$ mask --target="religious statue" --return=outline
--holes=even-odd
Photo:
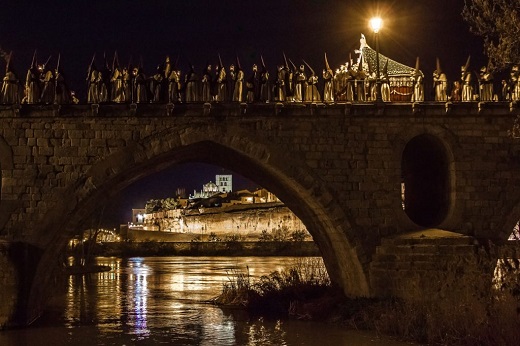
[[[165,71],[163,67],[164,66],[158,65],[156,68],[156,73],[151,77],[150,82],[150,93],[152,97],[152,98],[151,102],[156,103],[163,102],[163,87],[164,75]]]
[[[36,52],[35,50],[30,68],[27,72],[25,87],[25,93],[24,102],[28,104],[35,104],[40,102],[41,89],[40,86],[40,73],[37,67],[36,58]]]
[[[304,93],[306,89],[307,85],[307,79],[305,71],[305,67],[302,63],[302,65],[300,65],[299,69],[295,75],[295,82],[296,80],[295,87],[294,98],[294,102],[303,102],[304,98]]]
[[[88,87],[87,94],[87,103],[97,104],[100,102],[99,93],[99,88],[100,76],[99,72],[96,67],[94,61],[96,56],[94,55],[88,69],[87,76],[87,83]]]
[[[231,64],[229,68],[229,72],[227,80],[227,90],[229,94],[228,100],[233,101],[234,96],[234,92],[236,81],[237,74],[235,70],[235,65]]]
[[[310,72],[307,82],[305,86],[304,98],[305,102],[319,102],[321,101],[321,97],[317,87],[318,80],[318,76],[317,76],[312,68],[308,63],[304,61],[305,66],[306,65]]]
[[[261,56],[262,68],[261,72],[260,73],[260,90],[259,101],[261,102],[268,103],[270,99],[270,92],[269,77],[269,73],[264,61],[263,56]]]
[[[330,103],[334,102],[334,98],[333,77],[334,77],[332,69],[330,67],[328,62],[326,52],[325,55],[325,67],[322,74],[324,80],[323,101],[326,103]]]
[[[134,85],[133,89],[134,97],[133,102],[138,103],[148,103],[148,93],[146,84],[147,82],[146,76],[144,72],[141,64],[137,69],[137,67],[133,69],[133,81]]]
[[[257,91],[259,88],[259,83],[258,68],[256,64],[253,64],[252,69],[252,73],[251,75],[248,79],[246,83],[246,91],[247,89],[246,98],[246,102],[248,103],[252,103],[256,101],[257,99]]]
[[[435,92],[435,101],[443,102],[447,102],[447,84],[448,82],[445,73],[441,70],[440,63],[439,59],[437,57],[436,64],[436,68],[433,72],[433,85]]]
[[[60,54],[58,57],[58,61],[57,65],[55,69],[55,104],[69,104],[73,102],[72,94],[67,84],[66,84],[64,76],[60,68]]]
[[[233,92],[233,96],[232,100],[236,102],[242,102],[243,100],[243,89],[244,73],[241,67],[238,57],[237,58],[237,69],[235,83]]]
[[[510,85],[504,78],[501,82],[502,90],[501,89],[502,95],[502,96],[501,100],[510,102],[511,100],[511,90]]]
[[[0,100],[2,104],[20,104],[20,83],[12,67],[11,63],[12,55],[11,51],[6,62],[6,73],[3,79],[0,95]]]
[[[224,102],[228,100],[227,96],[228,96],[227,90],[226,71],[221,59],[220,54],[218,55],[219,59],[218,70],[216,77],[216,101],[220,102]]]
[[[483,101],[492,101],[493,99],[493,75],[490,71],[490,70],[487,66],[483,66],[480,70],[479,74],[479,78],[480,100]]]
[[[195,72],[195,69],[193,65],[190,65],[190,69],[185,76],[185,98],[186,102],[198,102],[199,100],[199,95],[198,88],[199,78]]]
[[[285,69],[283,65],[279,65],[277,68],[277,74],[274,89],[274,93],[273,91],[275,101],[282,102],[286,101],[286,87],[285,83],[287,70]]]
[[[520,69],[519,65],[513,65],[511,68],[510,74],[509,89],[510,87],[511,100],[512,102],[516,102],[520,100]]]
[[[213,79],[211,74],[212,68],[211,64],[206,64],[206,66],[202,74],[202,77],[201,82],[202,88],[201,101],[205,102],[209,102],[212,101],[212,83]]]
[[[98,84],[99,98],[99,102],[105,103],[112,99],[110,94],[111,88],[111,83],[110,81],[112,76],[112,72],[109,66],[106,58],[106,54],[104,52],[104,64],[103,69],[99,71],[99,76],[100,76]]]
[[[352,59],[350,63],[345,65],[344,69],[345,69],[343,73],[342,72],[342,77],[345,81],[345,85],[344,100],[348,102],[352,102],[355,100],[354,93],[354,89],[356,74],[357,73],[354,67],[354,66]]]
[[[365,80],[367,78],[367,74],[366,73],[363,69],[363,57],[361,56],[360,55],[357,70],[355,74],[356,92],[357,100],[358,102],[362,102],[366,101]]]
[[[120,67],[118,62],[116,62],[112,70],[111,83],[111,101],[117,103],[121,103],[125,101],[124,97],[123,80],[123,72]]]
[[[287,70],[286,77],[285,85],[286,87],[286,101],[294,102],[295,101],[295,97],[297,81],[297,77],[298,71],[294,63],[289,59],[290,65],[286,65]]]
[[[472,101],[473,99],[473,88],[471,84],[472,80],[471,74],[469,71],[470,55],[467,60],[465,65],[461,66],[461,73],[462,95],[462,101]]]
[[[174,68],[172,68],[167,78],[168,82],[168,102],[171,103],[175,103],[180,101],[180,73]]]
[[[132,69],[130,64],[129,63],[128,67],[123,67],[122,72],[122,90],[123,96],[122,98],[124,103],[129,103],[133,102],[133,77],[131,71],[134,69]]]
[[[411,80],[413,84],[413,93],[412,102],[423,102],[424,100],[424,86],[423,82],[424,80],[424,76],[422,72],[419,68],[419,57],[416,58],[416,64],[415,69],[416,70],[412,71]]]
[[[381,89],[381,96],[383,101],[386,102],[390,102],[391,100],[390,96],[391,96],[388,71],[388,58],[385,62],[382,73],[380,77]]]
[[[48,66],[48,61],[44,64],[39,66],[40,74],[40,85],[42,86],[42,90],[40,98],[40,102],[44,104],[53,104],[55,100],[55,77],[53,72]]]

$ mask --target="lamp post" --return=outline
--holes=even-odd
[[[371,28],[375,35],[376,49],[376,102],[382,102],[381,87],[380,71],[379,50],[379,32],[382,27],[383,23],[382,19],[379,17],[374,17],[370,19],[369,24]]]

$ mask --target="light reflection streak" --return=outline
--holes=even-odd
[[[128,294],[133,298],[128,302],[130,324],[134,327],[133,333],[138,335],[141,337],[147,337],[150,333],[147,324],[148,324],[147,317],[148,313],[147,309],[149,292],[148,287],[148,276],[150,273],[149,267],[142,263],[142,258],[137,258],[131,267],[132,267],[132,273],[130,276],[130,281],[128,286],[129,290]]]
[[[168,337],[187,345],[255,345],[274,341],[278,345],[286,345],[286,327],[280,322],[249,321],[238,325],[235,314],[224,313],[220,308],[200,302],[214,297],[220,293],[223,283],[230,279],[228,273],[232,270],[244,271],[248,265],[252,280],[262,275],[267,275],[276,269],[284,269],[283,264],[291,265],[285,260],[275,260],[268,258],[244,258],[239,261],[235,259],[207,258],[133,258],[129,259],[101,258],[99,264],[112,266],[112,271],[81,277],[69,277],[69,288],[67,296],[67,319],[72,327],[85,322],[95,325],[100,335],[110,335],[115,339],[119,335],[131,335],[133,340],[144,340],[151,342],[159,337]]]

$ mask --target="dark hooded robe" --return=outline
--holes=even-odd
[[[57,69],[55,73],[56,90],[55,103],[58,104],[68,104],[72,103],[72,95],[70,90],[68,86],[65,81],[65,79],[62,72],[58,69]]]
[[[54,73],[49,69],[44,67],[42,72],[40,76],[42,86],[42,91],[40,99],[42,103],[47,104],[53,104],[55,100],[55,91],[56,93],[55,86],[56,86]]]

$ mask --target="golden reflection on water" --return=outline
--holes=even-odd
[[[403,345],[385,340],[379,341],[374,337],[347,331],[340,327],[310,322],[277,320],[272,320],[248,316],[244,311],[224,310],[204,302],[220,293],[223,283],[229,280],[229,273],[238,269],[245,272],[247,266],[252,279],[292,265],[291,258],[260,258],[250,257],[242,258],[162,257],[158,258],[98,258],[98,264],[112,266],[111,272],[68,277],[67,289],[56,304],[54,318],[43,322],[37,328],[4,332],[0,332],[0,345],[143,345],[167,344],[182,345],[224,346],[245,345],[321,345],[376,346]]]

